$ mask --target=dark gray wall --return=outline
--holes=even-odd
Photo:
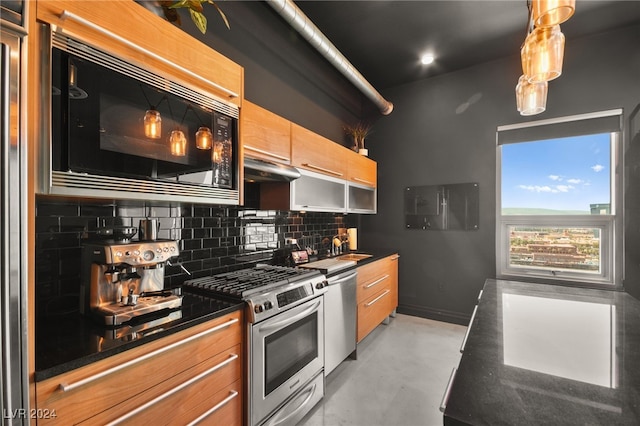
[[[521,71],[519,56],[515,51],[514,56],[460,71],[387,90],[382,94],[396,105],[393,113],[376,124],[375,131],[368,139],[369,155],[379,162],[378,215],[362,217],[361,241],[364,247],[391,247],[399,249],[401,255],[399,300],[401,312],[464,323],[468,320],[485,278],[495,277],[496,151],[495,135],[497,126],[528,121],[516,112],[514,88]],[[550,83],[546,112],[528,119],[536,120],[618,108],[625,109],[625,123],[629,128],[629,115],[640,102],[640,25],[578,40],[567,39],[563,75]],[[403,192],[407,186],[457,183],[478,182],[480,187],[480,225],[478,231],[421,231],[404,229]],[[640,235],[638,201],[635,208],[627,211],[627,246],[631,249],[626,259],[627,277],[625,285],[632,294],[640,293],[640,272],[637,246]],[[627,198],[640,191],[640,172],[627,173]],[[637,153],[626,168],[640,169],[640,157]],[[628,146],[631,139],[627,133],[625,142]],[[640,143],[637,136],[633,144]]]
[[[231,31],[225,28],[213,8],[205,8],[210,23],[207,34],[201,35],[184,14],[182,29],[242,65],[245,69],[245,94],[246,98],[322,135],[348,146],[349,142],[342,131],[343,124],[362,119],[378,120],[367,144],[371,156],[379,165],[378,215],[360,217],[362,247],[398,249],[402,256],[400,267],[400,302],[402,311],[422,316],[466,323],[485,278],[495,276],[495,134],[496,126],[527,121],[515,111],[514,88],[521,71],[518,51],[511,57],[458,72],[386,90],[383,95],[395,105],[391,115],[382,118],[374,106],[324,60],[264,2],[223,2],[222,6],[230,21]],[[529,119],[534,120],[623,107],[628,126],[628,117],[640,101],[640,49],[636,46],[640,36],[640,27],[636,26],[606,34],[575,40],[567,35],[564,75],[550,84],[547,112]],[[403,193],[405,186],[475,182],[480,184],[480,226],[478,231],[421,232],[404,230]],[[640,156],[636,147],[634,164],[627,166],[626,199],[628,204],[626,219],[626,289],[640,298],[640,254],[639,195],[632,199],[630,194],[640,193]],[[626,146],[634,138],[626,134]]]
[[[321,135],[346,146],[351,144],[342,130],[344,123],[353,123],[372,113],[379,115],[373,105],[294,30],[265,2],[250,1],[246,2],[218,2],[230,22],[230,31],[225,27],[214,8],[205,4],[205,10],[208,20],[208,29],[204,35],[197,30],[188,15],[182,11],[182,29],[245,68],[245,98]]]

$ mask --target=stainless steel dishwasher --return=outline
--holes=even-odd
[[[325,296],[325,376],[332,372],[343,360],[356,350],[356,312],[357,308],[356,297],[356,281],[357,273],[355,269],[328,278],[328,287]]]
[[[324,295],[325,319],[325,377],[331,372],[345,359],[356,350],[357,304],[356,297],[357,273],[355,268],[356,262],[351,260],[339,260],[334,258],[312,262],[299,266],[305,268],[317,269],[327,276],[328,286]],[[349,269],[349,270],[342,272],[339,271]]]

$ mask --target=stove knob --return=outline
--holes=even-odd
[[[267,300],[264,304],[264,309],[267,310],[272,309],[273,307],[273,306],[272,302],[268,301]]]
[[[258,304],[256,305],[255,305],[254,309],[255,313],[260,313],[264,311],[262,310],[264,310],[262,305]]]
[[[328,282],[325,280],[321,281],[323,282],[319,282],[316,284],[316,288],[318,289],[321,289],[327,286],[328,286]]]

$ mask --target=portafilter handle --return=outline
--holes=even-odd
[[[169,261],[171,260],[167,260],[166,263],[168,266],[179,266],[186,274],[190,276],[192,275],[190,271],[187,270],[181,262],[178,262],[174,265]]]
[[[104,272],[104,276],[113,284],[119,283],[120,279],[120,273],[122,272],[113,265],[110,265]]]

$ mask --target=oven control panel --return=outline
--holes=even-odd
[[[315,297],[319,297],[326,291],[327,281],[323,275],[318,275],[312,279],[306,280],[303,282],[289,285],[282,288],[278,288],[259,294],[254,295],[247,301],[251,315],[250,322],[255,323],[261,321],[300,304]]]

